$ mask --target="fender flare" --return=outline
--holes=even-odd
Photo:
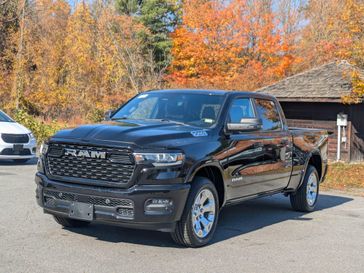
[[[202,160],[192,165],[187,175],[186,176],[185,183],[192,183],[192,182],[195,177],[197,173],[197,172],[206,167],[213,167],[218,169],[222,178],[223,190],[224,190],[223,197],[223,201],[220,205],[221,208],[225,205],[226,201],[226,195],[227,189],[226,184],[224,178],[224,173],[223,169],[221,165],[218,161],[204,160]]]
[[[319,156],[321,159],[321,163],[322,161],[322,157],[321,153],[319,149],[314,149],[314,150],[308,153],[306,159],[303,170],[301,178],[298,187],[297,185],[297,189],[300,188],[303,183],[304,177],[305,179],[306,171],[307,171],[310,159],[314,156]],[[322,172],[321,175],[320,180],[321,182],[322,176]]]

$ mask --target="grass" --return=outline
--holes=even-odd
[[[355,191],[362,192],[364,189],[364,164],[352,164],[337,163],[328,165],[328,172],[326,178],[324,182],[320,187],[325,190],[330,189],[342,191],[351,191],[349,192]]]

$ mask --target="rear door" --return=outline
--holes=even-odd
[[[254,99],[256,111],[262,122],[262,127],[260,131],[261,142],[264,152],[264,162],[262,165],[262,178],[260,182],[267,191],[275,190],[284,188],[288,185],[292,168],[292,138],[290,133],[282,121],[284,117],[280,115],[281,112],[276,101],[265,99]]]
[[[288,131],[282,123],[277,106],[274,101],[257,99],[241,98],[234,98],[229,110],[228,121],[235,123],[244,118],[249,118],[258,117],[262,119],[263,126],[260,130],[249,132],[236,132],[231,134],[228,153],[228,168],[229,186],[228,199],[234,199],[275,190],[286,187],[289,181],[291,166],[291,155],[290,148],[291,144],[290,135]]]

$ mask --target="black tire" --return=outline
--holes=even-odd
[[[90,222],[78,220],[68,218],[60,216],[53,216],[56,222],[64,227],[75,228],[84,227],[90,224]]]
[[[200,247],[205,245],[209,243],[213,237],[215,232],[218,220],[219,212],[219,204],[218,195],[216,189],[214,185],[209,179],[202,177],[196,177],[192,183],[191,189],[180,221],[177,223],[175,231],[171,233],[172,239],[178,244],[187,247]],[[205,189],[208,189],[212,194],[214,198],[215,204],[215,216],[214,221],[211,228],[205,238],[201,238],[196,235],[194,231],[192,219],[192,211],[195,199],[200,192]]]
[[[14,162],[18,164],[23,164],[29,161],[29,159],[13,159],[13,163]]]
[[[313,211],[317,202],[319,194],[319,184],[320,180],[318,174],[318,173],[315,167],[311,165],[309,165],[305,174],[305,176],[302,184],[298,190],[290,195],[290,200],[292,208],[297,211],[304,212],[309,212]],[[310,205],[307,199],[307,190],[309,179],[311,175],[312,174],[316,176],[317,185],[317,189],[315,201],[311,204]]]

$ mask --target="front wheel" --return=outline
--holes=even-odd
[[[196,177],[193,182],[191,189],[181,220],[177,223],[175,231],[171,235],[175,242],[181,245],[189,247],[200,247],[209,243],[213,236],[216,228],[219,212],[219,204],[218,195],[215,186],[209,179],[202,177]]]
[[[296,193],[292,193],[290,196],[291,207],[295,210],[303,212],[309,212],[313,211],[317,202],[318,197],[319,193],[319,178],[318,173],[315,167],[311,165],[309,165],[305,174],[304,180],[302,184]]]

